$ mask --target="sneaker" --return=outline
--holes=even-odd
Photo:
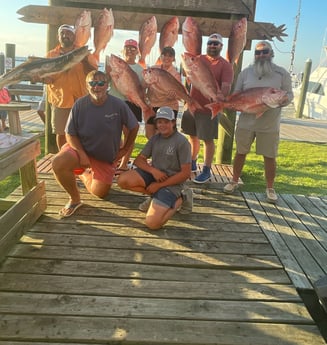
[[[196,183],[201,184],[206,182],[210,180],[211,175],[210,170],[210,168],[206,166],[203,166],[203,170],[202,171],[198,176],[193,179],[193,182]]]
[[[267,202],[272,203],[276,203],[278,198],[276,192],[275,194],[275,190],[272,188],[267,188],[266,191]]]
[[[140,205],[139,203],[138,209],[143,212],[147,212],[150,206],[152,199],[151,197],[147,197]]]
[[[196,172],[198,170],[197,167],[197,161],[196,160],[192,160],[191,165],[191,170],[192,172]]]
[[[188,214],[192,212],[193,206],[193,192],[191,188],[186,187],[183,191],[182,189],[182,195],[183,201],[181,206],[178,212],[182,214]]]
[[[231,194],[235,192],[235,190],[237,190],[239,186],[237,182],[233,181],[229,183],[224,186],[223,191],[228,194]]]

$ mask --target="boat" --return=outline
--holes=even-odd
[[[302,117],[319,120],[327,120],[327,44],[323,48],[323,57],[320,62],[317,68],[312,71],[309,78],[308,86],[303,110]],[[294,104],[296,109],[298,109],[298,104],[302,86],[301,84],[294,88]]]

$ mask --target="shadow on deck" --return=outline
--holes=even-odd
[[[297,292],[291,272],[283,262],[285,254],[277,251],[272,240],[273,229],[268,224],[288,228],[280,219],[273,221],[267,213],[272,208],[282,211],[284,204],[276,207],[266,204],[260,194],[244,196],[239,192],[234,195],[223,195],[221,183],[213,182],[199,188],[190,183],[194,190],[194,212],[189,215],[176,214],[162,230],[150,232],[144,225],[144,214],[137,210],[137,206],[145,198],[141,195],[120,190],[115,184],[107,200],[96,199],[81,189],[84,205],[71,218],[59,219],[58,210],[67,202],[67,195],[61,191],[51,174],[40,172],[39,177],[46,181],[48,205],[45,213],[14,247],[0,269],[0,344],[33,344],[37,343],[70,344],[180,344],[282,345],[326,344]],[[229,179],[225,174],[221,179]],[[13,193],[10,198],[18,197]]]

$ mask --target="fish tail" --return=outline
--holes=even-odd
[[[96,66],[97,69],[99,65],[99,53],[95,52],[93,54],[89,54],[88,57],[88,61],[92,66]]]
[[[224,108],[224,104],[221,102],[217,102],[213,103],[210,103],[204,106],[207,108],[211,110],[212,117],[211,117],[212,119],[216,117],[223,109]]]
[[[145,124],[148,120],[155,115],[155,113],[152,107],[147,107],[143,109],[142,110]]]

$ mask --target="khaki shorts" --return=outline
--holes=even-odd
[[[68,118],[71,108],[58,108],[54,106],[51,106],[51,117],[52,133],[55,134],[64,135],[65,133],[65,129]]]
[[[264,132],[256,132],[241,128],[237,127],[235,133],[236,149],[237,153],[242,154],[246,154],[250,152],[252,144],[255,139],[256,143],[256,154],[264,156],[270,158],[276,158],[278,153],[279,137],[279,132],[274,132],[270,133]]]
[[[184,134],[197,137],[201,140],[207,141],[219,138],[218,137],[218,116],[211,120],[211,115],[205,114],[196,114],[193,116],[190,112],[186,110],[183,114],[181,123],[181,127]]]

